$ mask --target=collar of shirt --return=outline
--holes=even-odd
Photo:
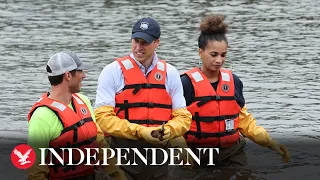
[[[150,71],[154,70],[153,69],[156,65],[158,61],[157,55],[155,51],[154,53],[152,63],[150,67],[149,67],[147,71],[145,71],[145,67],[138,61],[136,60],[132,52],[130,55],[130,57],[136,62],[140,69],[143,73],[145,75],[147,75]]]

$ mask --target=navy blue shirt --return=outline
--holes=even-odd
[[[193,86],[191,81],[189,77],[185,74],[183,74],[182,76],[181,74],[181,79],[183,87],[184,92],[184,96],[186,100],[186,105],[189,106],[193,101],[195,94]],[[235,88],[235,95],[236,101],[241,108],[243,108],[245,104],[245,100],[243,94],[243,84],[241,80],[234,74],[233,75],[234,82]],[[211,83],[212,86],[215,90],[216,91],[219,80],[218,82]]]

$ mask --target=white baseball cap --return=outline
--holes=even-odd
[[[51,57],[47,63],[48,68],[47,69],[48,76],[56,76],[61,75],[69,71],[76,70],[85,70],[90,69],[93,65],[93,64],[88,62],[84,62],[81,60],[79,58],[76,54],[76,53],[68,51],[64,51],[66,52],[61,52],[57,53]]]

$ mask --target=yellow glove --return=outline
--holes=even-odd
[[[182,152],[180,158],[181,160],[182,158],[183,164],[186,164],[188,161],[190,165],[186,165],[183,167],[189,168],[190,168],[190,169],[194,167],[194,161],[190,154],[189,154],[185,148],[188,148],[188,146],[183,136],[180,136],[171,140],[170,141],[170,147],[177,148],[182,148]]]
[[[138,132],[140,137],[147,141],[148,142],[154,144],[159,144],[164,145],[166,144],[168,140],[159,141],[161,140],[158,138],[153,137],[152,135],[152,131],[160,131],[162,128],[162,126],[157,126],[159,127],[144,127],[140,129],[139,130]]]
[[[263,147],[266,147],[271,144],[270,143],[272,139],[267,132],[262,126],[257,126],[256,124],[256,120],[251,113],[248,112],[247,109],[246,105],[244,105],[239,114],[239,121],[240,119],[239,125],[239,129],[242,135],[245,137],[249,138],[249,139]]]
[[[167,126],[164,125],[164,128],[163,135],[164,133],[163,138],[164,142],[165,140],[168,141],[171,135],[171,128]]]
[[[96,119],[97,124],[100,126],[101,130],[105,133],[107,133],[112,136],[123,138],[127,139],[136,140],[140,138],[138,133],[144,126],[134,123],[130,123],[128,120],[117,117],[115,112],[114,111],[114,107],[110,106],[102,106],[98,108],[97,107],[94,112]]]
[[[172,115],[173,118],[167,122],[164,126],[165,132],[164,130],[164,135],[163,139],[166,140],[166,139],[170,140],[179,136],[183,136],[190,128],[192,117],[191,113],[185,108],[178,108],[180,109],[173,110]]]
[[[268,147],[273,150],[279,153],[282,157],[285,163],[287,163],[289,161],[290,157],[289,151],[288,150],[284,145],[280,144],[276,141],[275,140],[271,140],[270,145]]]

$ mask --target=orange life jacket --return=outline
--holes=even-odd
[[[146,126],[158,126],[164,122],[166,122],[171,119],[172,107],[172,101],[171,97],[166,90],[165,84],[166,80],[166,62],[162,60],[159,60],[153,70],[149,73],[147,77],[143,74],[135,61],[129,56],[128,56],[117,59],[117,60],[121,67],[124,76],[125,86],[122,91],[116,95],[115,100],[116,100],[115,111],[119,118],[126,119],[132,123],[140,124]]]
[[[221,69],[217,88],[216,92],[206,77],[197,67],[185,73],[190,77],[194,89],[195,95],[193,102],[187,108],[192,115],[192,121],[190,129],[186,134],[186,140],[189,145],[194,146],[203,147],[207,146],[212,147],[229,147],[239,139],[239,130],[238,132],[240,106],[237,103],[235,99],[235,89],[233,76],[230,70],[225,69]]]
[[[90,111],[85,103],[80,97],[75,94],[72,95],[72,103],[74,110],[72,110],[69,106],[57,101],[48,98],[48,93],[45,93],[34,105],[31,109],[28,115],[28,120],[29,122],[33,113],[38,107],[45,106],[51,109],[57,116],[61,122],[64,128],[61,133],[59,137],[53,140],[49,143],[49,147],[55,149],[59,153],[60,157],[64,157],[65,165],[63,166],[57,159],[53,159],[53,165],[48,165],[50,172],[50,179],[66,179],[88,175],[94,173],[94,166],[86,165],[83,164],[87,163],[86,158],[82,164],[73,166],[65,166],[69,160],[69,154],[67,150],[63,151],[59,148],[79,148],[84,152],[86,157],[86,152],[84,148],[97,148],[96,138],[97,136],[97,129],[96,125],[93,121]],[[77,164],[80,159],[80,153],[74,149],[72,156],[73,164]],[[48,153],[46,159],[46,164],[50,163],[50,153]],[[95,151],[91,151],[91,155],[94,155]],[[91,165],[95,163],[94,161],[91,161]]]

